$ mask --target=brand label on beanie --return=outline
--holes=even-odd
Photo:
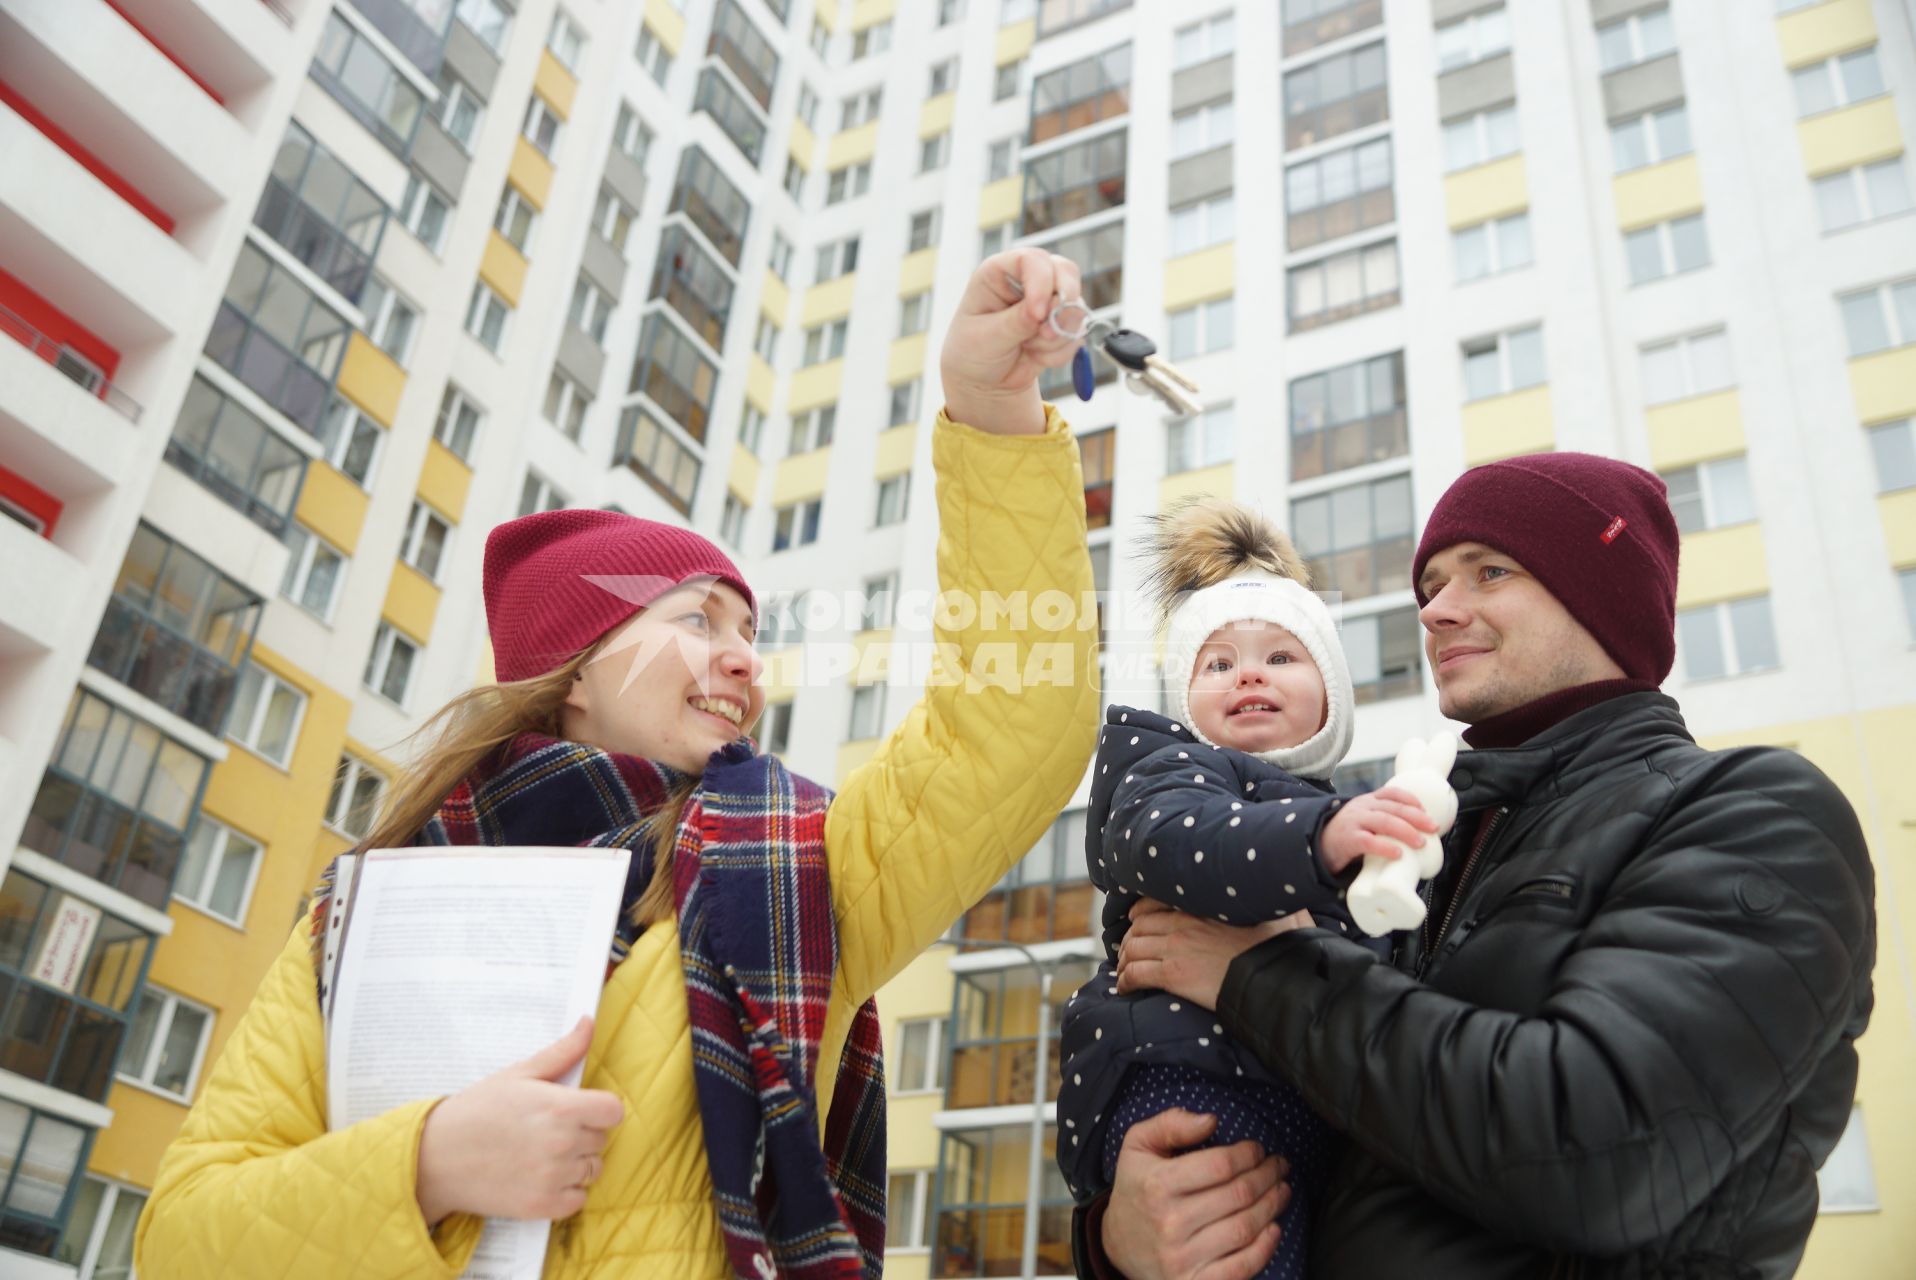
[[[1613,542],[1626,528],[1627,522],[1622,516],[1616,516],[1601,535],[1601,541],[1607,545]]]

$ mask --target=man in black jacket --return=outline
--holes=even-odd
[[[1472,726],[1452,777],[1461,805],[1422,928],[1400,937],[1391,963],[1308,922],[1271,938],[1166,911],[1139,917],[1123,944],[1121,989],[1162,988],[1214,1008],[1229,1034],[1290,1080],[1350,1142],[1314,1226],[1313,1280],[1419,1277],[1783,1277],[1794,1272],[1817,1211],[1816,1170],[1840,1138],[1854,1098],[1857,1038],[1868,1024],[1875,936],[1872,870],[1857,819],[1836,786],[1796,753],[1764,748],[1709,753],[1695,745],[1673,700],[1655,691],[1672,666],[1678,536],[1660,479],[1627,464],[1586,455],[1549,453],[1470,470],[1439,501],[1416,554],[1414,578],[1442,712]],[[1076,1248],[1081,1276],[1254,1276],[1269,1254],[1269,1161],[1233,1148],[1177,1153],[1204,1135],[1201,1121],[1171,1113],[1129,1135],[1111,1194],[1078,1214]]]

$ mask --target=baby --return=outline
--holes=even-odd
[[[1063,1028],[1059,1160],[1074,1195],[1086,1200],[1110,1185],[1124,1136],[1132,1124],[1174,1107],[1218,1117],[1207,1147],[1251,1139],[1290,1162],[1291,1203],[1280,1219],[1281,1241],[1263,1277],[1303,1276],[1309,1219],[1328,1172],[1332,1134],[1297,1092],[1228,1040],[1213,1013],[1158,991],[1118,997],[1114,963],[1133,907],[1144,898],[1235,925],[1255,925],[1307,908],[1317,925],[1360,937],[1341,899],[1364,854],[1397,855],[1391,837],[1417,848],[1436,825],[1408,793],[1389,790],[1344,800],[1326,781],[1351,744],[1354,712],[1350,675],[1329,611],[1307,587],[1308,572],[1285,536],[1251,508],[1201,499],[1159,519],[1147,550],[1153,561],[1150,585],[1165,618],[1170,717],[1112,705],[1093,768],[1086,840],[1091,879],[1106,895],[1102,925],[1107,961],[1069,1004]]]

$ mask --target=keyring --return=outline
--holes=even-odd
[[[1081,299],[1060,299],[1052,307],[1047,323],[1055,335],[1067,341],[1080,342],[1091,332],[1094,322],[1090,307]],[[1007,285],[1020,301],[1024,296],[1024,288],[1020,278],[1007,271],[1004,276]],[[1075,310],[1081,314],[1083,320],[1073,329],[1068,329],[1059,323],[1061,314]]]

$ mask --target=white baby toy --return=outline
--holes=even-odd
[[[1457,740],[1448,733],[1441,733],[1428,740],[1412,739],[1406,742],[1395,757],[1395,772],[1385,785],[1403,790],[1415,797],[1438,824],[1437,836],[1427,838],[1420,849],[1403,848],[1402,856],[1394,860],[1366,854],[1363,867],[1347,893],[1347,907],[1362,931],[1374,937],[1419,925],[1427,911],[1417,892],[1419,883],[1438,874],[1443,860],[1441,837],[1450,830],[1457,813],[1457,797],[1447,781],[1457,751]]]

